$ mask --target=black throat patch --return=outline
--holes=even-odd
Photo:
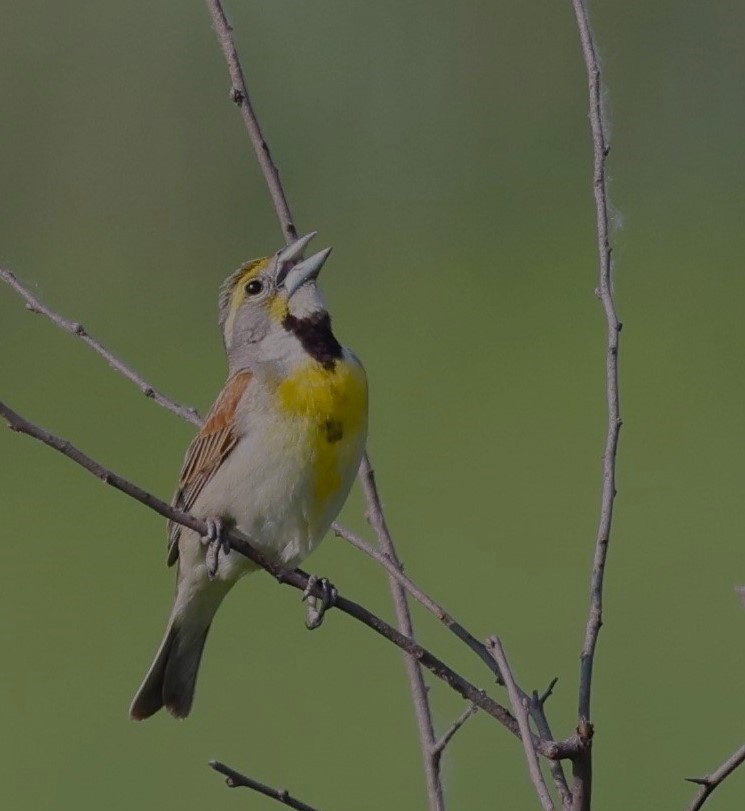
[[[342,348],[332,332],[330,315],[326,312],[318,312],[304,318],[298,318],[290,314],[286,315],[283,321],[283,326],[297,337],[308,354],[321,364],[325,369],[332,370],[337,362],[342,356]]]

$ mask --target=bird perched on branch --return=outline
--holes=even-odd
[[[129,711],[132,719],[145,719],[163,707],[180,719],[190,714],[200,660],[211,622],[225,595],[241,576],[259,567],[226,545],[223,533],[233,526],[245,534],[254,546],[288,570],[298,565],[321,541],[346,500],[364,450],[367,426],[367,387],[364,369],[354,355],[339,343],[332,332],[330,318],[316,280],[331,248],[302,260],[303,252],[315,234],[308,234],[270,257],[248,262],[225,281],[219,295],[219,318],[229,365],[229,378],[187,451],[173,505],[203,519],[210,530],[206,539],[180,525],[170,522],[168,565],[178,563],[177,592],[164,639]]]

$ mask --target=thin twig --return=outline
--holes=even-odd
[[[288,244],[297,238],[297,233],[277,167],[273,160],[268,144],[264,137],[249,95],[242,67],[232,35],[232,29],[220,0],[205,0],[213,22],[228,68],[232,84],[231,97],[235,104],[239,106],[242,116],[281,225],[285,240]]]
[[[431,751],[432,756],[437,758],[438,767],[443,753],[456,734],[464,725],[478,710],[477,705],[471,704],[451,725],[440,737],[436,742]]]
[[[277,789],[262,783],[238,772],[219,761],[213,760],[208,763],[213,769],[226,777],[226,783],[230,788],[241,787],[246,787],[277,801],[297,811],[317,811],[319,810],[295,798],[285,789]]]
[[[109,365],[140,389],[145,396],[185,420],[195,425],[201,425],[201,419],[197,411],[193,408],[180,405],[160,392],[141,376],[89,334],[82,324],[68,320],[46,306],[24,286],[10,270],[0,267],[0,279],[5,282],[26,300],[26,306],[29,311],[43,316],[65,331],[75,336],[106,360]]]
[[[489,667],[497,678],[498,683],[504,684],[497,663],[489,652],[486,646],[474,637],[436,602],[394,565],[386,554],[377,549],[357,534],[335,522],[332,527],[336,535],[342,538],[375,561],[413,597],[479,656]],[[553,738],[545,711],[544,704],[552,693],[558,679],[554,678],[540,698],[535,691],[531,697],[516,685],[523,702],[528,701],[530,715],[534,720],[541,736],[547,739]],[[559,793],[566,808],[571,804],[571,797],[561,763],[557,761],[551,761],[550,767]]]
[[[488,648],[494,657],[503,676],[514,714],[517,720],[528,766],[530,778],[544,811],[556,811],[555,807],[542,774],[535,749],[533,745],[528,715],[528,706],[518,690],[502,645],[498,637],[492,635],[487,641]]]
[[[606,391],[608,418],[603,464],[603,479],[599,525],[596,541],[590,590],[590,604],[581,654],[578,703],[578,732],[587,743],[584,756],[574,761],[573,811],[586,811],[590,808],[592,784],[591,741],[593,732],[591,718],[591,692],[595,651],[603,618],[603,590],[605,569],[611,533],[616,486],[616,457],[621,425],[618,373],[618,356],[621,325],[617,317],[613,294],[605,163],[609,152],[603,116],[601,74],[595,45],[584,0],[572,0],[588,77],[589,113],[593,145],[593,189],[596,212],[596,225],[599,260],[599,283],[597,292],[604,310],[607,326],[606,369]]]
[[[688,807],[687,811],[699,811],[707,800],[717,787],[745,761],[745,744],[736,751],[720,766],[714,771],[702,778],[687,778],[688,781],[696,784],[701,787],[698,793],[692,802]]]
[[[519,728],[515,719],[508,710],[453,670],[429,651],[359,604],[338,594],[333,606],[365,625],[411,656],[465,699],[475,704],[515,735],[519,736]],[[163,516],[195,531],[201,536],[205,536],[208,530],[206,522],[174,507],[101,465],[69,442],[28,421],[0,401],[0,412],[12,430],[26,434],[40,441],[71,459],[107,484],[133,498]],[[243,534],[232,529],[227,535],[232,549],[249,558],[271,574],[278,581],[303,592],[307,587],[310,576],[301,570],[286,571],[254,548]],[[545,740],[532,736],[537,751],[547,758],[573,758],[580,743],[575,735],[561,741]],[[321,586],[317,585],[310,590],[312,595],[322,600],[324,594]]]
[[[445,811],[444,794],[440,771],[440,755],[433,750],[437,744],[428,693],[423,672],[417,659],[408,655],[404,659],[418,726],[430,809],[434,811]],[[376,534],[383,553],[394,569],[401,573],[402,567],[386,522],[373,471],[368,455],[364,453],[359,473],[359,479],[366,502],[368,520]],[[389,582],[399,629],[407,637],[414,638],[413,622],[405,591],[401,583],[389,571]]]
[[[534,699],[538,701],[543,708],[548,699],[553,693],[555,687],[558,682],[558,677],[554,677],[550,682],[545,691],[540,695],[535,690],[533,694]]]
[[[554,678],[543,693],[539,695],[538,691],[533,691],[529,700],[529,710],[536,726],[536,730],[541,737],[551,736],[551,730],[545,710],[545,703],[552,693],[558,679]],[[572,797],[561,761],[549,761],[549,767],[556,790],[561,800],[563,808],[567,811],[571,809]]]
[[[498,682],[502,683],[497,665],[489,654],[485,645],[462,626],[458,621],[411,580],[391,559],[387,554],[377,549],[357,534],[336,522],[332,526],[334,533],[371,558],[384,568],[389,575],[434,616],[447,627],[462,641],[477,654],[497,678]]]

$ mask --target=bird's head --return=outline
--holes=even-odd
[[[319,273],[331,251],[331,247],[319,252],[306,259],[302,258],[305,249],[316,234],[312,231],[271,256],[249,261],[231,275],[222,285],[219,300],[219,320],[231,369],[265,360],[279,360],[299,346],[305,346],[304,337],[308,332],[315,333],[322,332],[332,342],[326,348],[335,351],[331,344],[337,344],[331,333],[330,321],[325,302],[316,282]]]

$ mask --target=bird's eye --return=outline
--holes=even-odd
[[[246,293],[250,296],[255,296],[261,293],[264,289],[264,285],[262,281],[258,279],[253,279],[246,284],[245,289]]]

